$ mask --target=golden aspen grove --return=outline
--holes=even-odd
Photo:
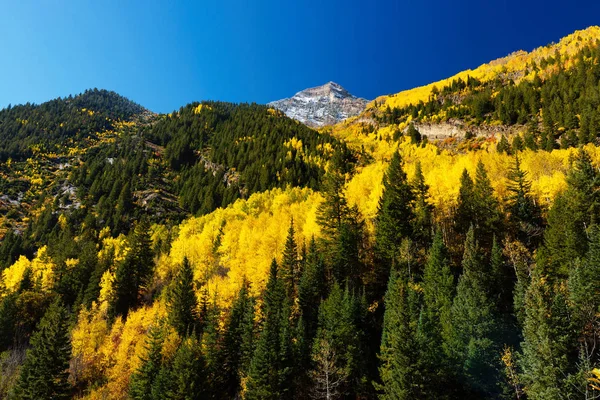
[[[375,399],[554,399],[599,397],[600,355],[596,345],[600,332],[600,27],[594,26],[568,35],[555,44],[515,53],[426,86],[375,98],[363,111],[336,124],[312,129],[270,106],[212,101],[194,102],[168,114],[156,114],[114,92],[97,89],[40,104],[9,106],[0,113],[0,398],[15,399]]]

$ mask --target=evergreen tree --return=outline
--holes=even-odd
[[[163,334],[162,327],[155,325],[150,328],[146,341],[146,355],[141,359],[140,367],[132,374],[130,379],[129,396],[135,400],[154,400],[152,394],[152,389],[163,364],[162,363]]]
[[[153,273],[154,263],[151,242],[149,225],[147,221],[141,220],[136,226],[132,235],[129,240],[130,249],[125,258],[118,266],[115,275],[114,292],[115,290],[115,298],[111,305],[111,316],[121,315],[125,317],[131,308],[138,306],[140,290],[146,286]]]
[[[411,143],[416,144],[420,143],[422,139],[422,137],[419,131],[415,128],[414,124],[411,123],[407,129],[407,136],[411,138]]]
[[[497,147],[497,151],[501,153],[511,154],[512,150],[510,145],[505,135],[501,135],[500,141],[498,143]]]
[[[249,283],[245,280],[233,304],[225,326],[222,349],[223,354],[222,359],[222,371],[224,383],[223,390],[230,398],[234,398],[240,388],[241,379],[247,374],[249,365],[252,358],[252,354],[254,330],[254,299],[250,296],[249,289]]]
[[[449,361],[440,349],[448,339],[451,333],[451,317],[453,296],[455,287],[453,274],[450,268],[450,261],[440,230],[435,235],[429,254],[427,262],[424,269],[422,285],[423,291],[423,310],[420,323],[422,334],[420,339],[421,355],[422,362],[429,372],[430,381],[428,390],[442,397],[447,394],[449,387],[443,383],[450,381]]]
[[[206,398],[206,384],[205,367],[200,345],[195,337],[190,337],[183,340],[176,353],[173,362],[172,370],[170,374],[172,381],[172,388],[168,394],[168,399],[177,400],[198,400]]]
[[[305,266],[304,271],[300,280],[299,293],[299,305],[306,331],[306,340],[311,342],[316,332],[318,320],[318,312],[319,306],[326,295],[326,287],[324,263],[322,258],[318,251],[314,238],[312,238],[310,243]]]
[[[376,279],[379,285],[384,287],[389,275],[389,269],[395,259],[399,254],[399,249],[403,239],[411,236],[414,217],[413,206],[415,195],[402,168],[402,159],[400,153],[395,152],[383,180],[383,192],[379,202],[378,211],[375,222],[375,232],[376,250],[382,261],[382,265]]]
[[[196,331],[198,324],[198,318],[197,314],[198,308],[197,300],[194,288],[193,272],[188,259],[184,257],[183,262],[174,280],[172,289],[169,294],[168,311],[168,315],[169,321],[182,338]]]
[[[283,316],[290,310],[284,310],[290,306],[286,301],[285,290],[283,283],[278,275],[278,264],[273,260],[267,285],[264,295],[264,305],[263,309],[264,321],[262,331],[259,337],[255,351],[251,361],[246,388],[246,398],[250,400],[257,399],[278,399],[282,394],[283,387],[282,364],[282,332],[286,329],[282,326]]]
[[[290,224],[283,254],[283,258],[281,266],[281,278],[285,287],[288,298],[295,299],[299,277],[299,269],[298,250],[295,238],[294,222],[292,218]]]
[[[573,371],[574,341],[571,335],[572,329],[569,319],[566,298],[561,288],[557,288],[551,283],[546,281],[540,272],[534,272],[526,297],[526,315],[523,328],[522,356],[519,361],[523,372],[522,377],[528,398],[535,399],[568,398],[572,395],[571,391],[572,387],[567,383],[569,376]]]
[[[467,170],[464,169],[461,176],[456,212],[454,218],[454,224],[455,222],[457,232],[462,235],[466,235],[466,234],[470,227],[474,223],[475,217],[475,210],[476,206],[475,204],[474,183]]]
[[[319,327],[312,346],[312,355],[314,368],[311,374],[315,391],[322,396],[328,384],[335,386],[338,393],[356,392],[362,371],[360,369],[361,362],[360,355],[360,338],[358,334],[356,320],[356,305],[355,300],[350,294],[348,290],[344,291],[335,282],[328,298],[322,302],[319,308]]]
[[[432,234],[433,224],[432,219],[433,207],[429,201],[429,187],[425,182],[421,166],[421,162],[417,161],[415,169],[415,176],[411,184],[413,188],[415,201],[414,206],[414,217],[412,229],[413,237],[418,246],[425,249],[430,245]]]
[[[474,202],[473,207],[474,218],[473,222],[476,234],[479,239],[480,245],[485,249],[490,249],[492,244],[492,238],[500,232],[501,216],[498,201],[494,195],[494,191],[492,187],[485,167],[480,159],[477,165],[473,189]]]
[[[526,244],[531,249],[536,247],[542,232],[542,227],[543,223],[541,215],[541,209],[535,202],[531,194],[531,184],[527,179],[527,173],[521,169],[518,154],[515,158],[515,164],[509,171],[507,188],[509,192],[507,208],[509,213],[509,220],[517,237],[521,242]]]
[[[0,300],[0,353],[2,353],[14,344],[16,331],[18,320],[18,310],[17,303],[18,295],[15,293],[10,293]]]
[[[419,355],[416,340],[416,316],[411,313],[411,291],[405,278],[399,276],[395,269],[391,274],[385,301],[385,311],[383,325],[383,332],[381,341],[379,374],[382,384],[378,385],[380,392],[379,399],[406,399],[423,398],[422,372],[419,368]]]
[[[27,353],[16,388],[16,398],[21,399],[41,400],[48,399],[66,399],[71,397],[71,387],[68,381],[69,371],[69,362],[71,355],[71,347],[67,322],[68,314],[57,299],[49,307],[40,322],[36,331],[31,337],[31,347]]]
[[[490,396],[498,392],[496,386],[499,378],[498,356],[500,349],[496,342],[497,326],[495,319],[495,310],[489,297],[489,271],[485,266],[482,256],[474,237],[474,231],[472,227],[467,234],[463,259],[462,263],[463,271],[458,281],[456,292],[452,307],[452,329],[447,345],[448,352],[458,367],[457,371],[468,391]]]

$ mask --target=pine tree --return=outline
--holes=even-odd
[[[412,229],[413,237],[418,246],[425,249],[429,246],[431,242],[433,225],[432,220],[433,207],[429,200],[429,187],[425,182],[420,161],[417,161],[415,169],[415,176],[411,184],[415,194],[414,213],[414,217]]]
[[[383,193],[380,199],[375,224],[375,232],[376,250],[382,261],[382,265],[376,279],[379,285],[383,288],[388,278],[390,267],[399,253],[399,249],[403,239],[412,235],[414,193],[402,168],[402,159],[400,153],[396,152],[393,156],[387,171],[383,179]]]
[[[251,361],[246,386],[246,399],[250,400],[259,399],[278,399],[281,395],[281,364],[282,315],[286,315],[283,305],[289,306],[285,300],[285,289],[281,280],[278,275],[278,264],[273,260],[267,285],[264,295],[264,305],[263,310],[264,320],[263,327],[258,340],[256,348]]]
[[[531,194],[531,184],[527,179],[527,173],[521,169],[518,154],[515,158],[515,164],[509,171],[507,188],[509,192],[507,208],[509,213],[509,221],[512,225],[517,237],[521,242],[526,244],[531,249],[537,247],[542,230],[543,223],[541,215],[541,209],[535,202]]]
[[[199,400],[207,397],[207,388],[204,362],[201,351],[200,344],[195,337],[190,337],[183,340],[176,353],[173,362],[172,370],[170,374],[172,381],[172,388],[168,394],[168,399],[177,400]]]
[[[411,143],[415,144],[419,144],[421,142],[422,138],[422,137],[419,131],[415,128],[414,124],[411,123],[407,129],[407,136],[411,138]]]
[[[454,218],[457,232],[462,235],[466,235],[466,234],[470,227],[474,223],[475,217],[475,204],[474,183],[467,170],[464,169],[461,176],[456,212]]]
[[[233,304],[225,326],[222,349],[223,354],[221,359],[222,371],[224,383],[223,389],[230,398],[234,398],[240,388],[240,384],[242,377],[246,375],[252,356],[252,344],[254,333],[254,299],[250,296],[249,289],[249,283],[245,280]]]
[[[551,283],[546,281],[539,271],[535,269],[526,297],[526,315],[523,328],[522,356],[520,358],[520,366],[523,372],[522,377],[528,398],[535,399],[568,398],[572,396],[570,392],[572,388],[567,382],[568,377],[573,371],[573,355],[574,339],[571,335],[572,329],[569,322],[567,305],[565,295]]]
[[[497,147],[497,151],[501,153],[511,154],[512,150],[510,145],[505,135],[501,135],[500,141],[498,143]]]
[[[500,349],[496,342],[497,326],[495,319],[495,310],[489,297],[489,271],[485,266],[484,262],[474,236],[474,231],[471,227],[467,234],[463,259],[462,263],[463,271],[458,281],[456,292],[452,307],[452,327],[447,346],[448,353],[455,361],[460,375],[467,390],[483,394],[491,395],[495,393],[498,379],[499,367],[497,360]]]
[[[303,317],[306,330],[306,339],[311,342],[317,330],[318,316],[318,308],[326,293],[325,271],[323,259],[319,253],[314,238],[312,238],[310,243],[305,265],[304,271],[300,280],[299,293],[299,304],[302,317]]]
[[[141,220],[136,226],[132,235],[129,240],[130,250],[123,261],[118,265],[115,275],[114,292],[115,290],[115,298],[111,305],[111,313],[112,317],[120,315],[126,317],[130,309],[138,306],[140,290],[148,284],[153,272],[154,264],[150,234],[150,228],[147,221]]]
[[[283,258],[281,266],[281,278],[285,287],[288,298],[293,299],[296,297],[297,288],[299,277],[299,269],[298,250],[295,238],[294,222],[292,218],[290,224],[283,254]]]
[[[161,370],[162,364],[163,330],[160,326],[155,325],[150,328],[146,341],[146,355],[141,359],[140,367],[132,374],[130,379],[129,396],[135,400],[153,400],[152,393],[152,389],[156,378]]]
[[[482,247],[487,250],[491,248],[493,237],[500,232],[502,218],[500,212],[498,201],[494,195],[494,191],[484,165],[480,159],[477,165],[473,189],[474,199],[474,219],[475,231]]]
[[[198,327],[198,305],[194,287],[193,272],[188,259],[184,257],[183,262],[174,280],[173,287],[169,294],[168,309],[168,315],[169,321],[182,338],[196,331]]]
[[[325,386],[333,384],[338,392],[342,393],[356,389],[355,384],[360,381],[360,338],[357,331],[358,327],[356,323],[356,305],[355,300],[350,294],[348,290],[343,291],[338,284],[334,283],[328,298],[322,302],[319,308],[319,327],[312,346],[312,356],[315,367],[311,373],[316,394],[321,396],[327,391]]]
[[[422,371],[418,368],[419,357],[416,339],[416,318],[411,312],[411,298],[409,286],[405,278],[399,276],[398,272],[394,270],[391,275],[385,299],[385,309],[383,325],[383,332],[381,341],[379,374],[382,384],[378,386],[380,399],[411,399],[423,397],[422,388],[420,383]]]
[[[326,255],[329,279],[334,279],[340,282],[349,281],[351,285],[358,285],[362,266],[360,258],[360,246],[363,240],[364,230],[364,223],[356,206],[349,207],[345,198],[344,189],[347,177],[352,170],[352,157],[345,146],[334,154],[329,170],[323,179],[322,190],[324,200],[317,209],[317,221],[322,228],[323,236],[321,249]]]
[[[423,291],[423,311],[421,319],[422,330],[421,347],[421,355],[422,361],[429,370],[431,377],[431,390],[441,396],[449,389],[444,383],[450,380],[449,361],[440,349],[448,339],[451,333],[451,320],[452,304],[455,287],[453,274],[450,268],[450,259],[442,238],[442,234],[439,230],[435,236],[429,253],[427,262],[424,269],[422,285]]]
[[[10,293],[0,300],[0,353],[2,353],[14,344],[16,331],[18,320],[18,310],[17,303],[18,295],[15,293]]]
[[[31,347],[27,353],[16,388],[16,398],[21,399],[41,400],[46,399],[66,399],[71,397],[71,387],[68,381],[69,371],[69,362],[71,355],[71,347],[67,322],[68,317],[67,312],[57,299],[49,307],[40,322],[36,331],[31,337]]]

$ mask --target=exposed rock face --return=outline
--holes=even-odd
[[[306,89],[295,94],[293,97],[272,102],[267,104],[282,111],[288,116],[297,120],[311,127],[320,127],[337,123],[349,117],[359,115],[365,108],[369,101],[352,95],[337,83],[330,82],[322,86]]]

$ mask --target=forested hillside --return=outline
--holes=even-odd
[[[170,114],[156,115],[113,93],[96,90],[38,105],[15,106],[0,111],[0,170],[2,241],[0,245],[0,399],[76,399],[551,399],[600,398],[600,355],[598,351],[600,299],[600,148],[599,144],[600,28],[593,27],[563,39],[559,44],[510,56],[437,84],[377,99],[361,116],[317,132],[264,105],[214,102],[192,103]],[[426,132],[451,126],[461,127],[442,138],[428,137]]]

